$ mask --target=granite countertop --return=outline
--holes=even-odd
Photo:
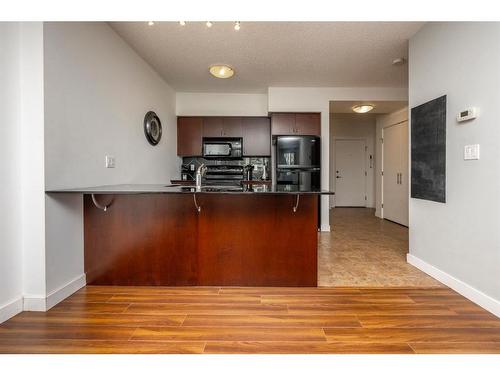
[[[69,193],[92,194],[149,194],[153,193],[174,194],[185,193],[189,194],[196,193],[223,194],[306,194],[333,195],[334,192],[323,190],[299,191],[296,186],[290,185],[258,185],[252,186],[246,185],[242,187],[235,186],[205,185],[199,191],[193,186],[185,186],[174,184],[121,184],[119,185],[107,185],[91,187],[86,187],[59,189],[54,189],[46,190],[46,193]]]

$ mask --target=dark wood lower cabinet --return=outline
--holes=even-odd
[[[113,205],[105,212],[97,209],[89,196],[85,196],[85,268],[88,285],[237,286],[317,286],[317,195],[301,195],[297,213],[292,211],[296,195],[197,194],[198,204],[202,207],[199,213],[195,210],[192,194],[134,194],[114,196]],[[107,197],[98,197],[104,201]]]

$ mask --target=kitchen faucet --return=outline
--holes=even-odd
[[[196,175],[196,190],[201,190],[202,180],[203,175],[206,173],[207,167],[204,165],[206,164],[202,164],[197,168]]]

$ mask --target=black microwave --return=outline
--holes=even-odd
[[[209,138],[203,137],[203,157],[209,159],[237,159],[242,158],[242,138]]]

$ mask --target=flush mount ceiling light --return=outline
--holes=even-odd
[[[352,110],[357,113],[366,113],[374,109],[374,105],[368,104],[362,104],[360,105],[356,105],[352,107]]]
[[[232,77],[234,74],[234,69],[227,65],[220,64],[218,65],[213,65],[209,67],[209,70],[211,74],[215,77],[224,79]]]

